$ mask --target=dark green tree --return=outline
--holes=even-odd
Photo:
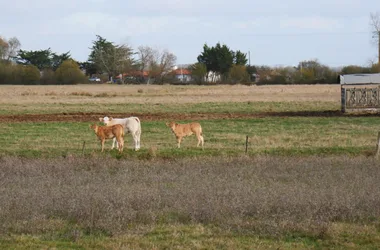
[[[199,55],[197,59],[199,63],[201,63],[205,64],[208,72],[212,71],[218,73],[223,76],[226,76],[234,63],[235,53],[231,50],[226,45],[222,45],[218,42],[215,47],[209,47],[206,43],[203,48],[203,52]]]
[[[45,50],[31,51],[19,50],[16,60],[18,64],[27,65],[33,65],[37,67],[40,71],[44,69],[49,69],[56,70],[60,65],[63,61],[71,58],[70,53],[71,52],[67,52],[60,55],[52,52],[50,48],[49,48]]]
[[[108,73],[109,77],[116,76],[121,73],[127,72],[131,70],[135,62],[133,58],[134,53],[131,47],[124,45],[116,45],[113,43],[98,35],[97,34],[97,39],[93,43],[89,57],[88,62],[94,64],[96,69],[98,73]]]
[[[245,66],[247,64],[248,60],[246,56],[247,55],[243,53],[239,50],[238,49],[235,53],[234,62],[235,65],[240,65]]]
[[[66,52],[59,55],[55,53],[52,53],[51,56],[51,67],[53,70],[54,71],[65,61],[71,59],[71,57],[70,52]]]
[[[97,73],[97,69],[95,64],[91,62],[87,61],[85,62],[81,62],[77,63],[79,64],[80,69],[85,71],[86,75],[91,76]]]

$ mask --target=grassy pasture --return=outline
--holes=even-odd
[[[142,123],[142,149],[137,152],[133,151],[132,138],[128,133],[125,137],[127,148],[121,157],[150,158],[150,149],[155,149],[155,156],[164,157],[222,155],[229,156],[245,154],[246,135],[249,139],[247,152],[251,155],[263,154],[282,155],[327,155],[338,154],[361,155],[372,155],[376,148],[377,132],[380,121],[375,117],[335,117],[331,118],[321,117],[304,118],[296,117],[277,118],[269,117],[264,118],[227,120],[229,119],[205,120],[200,121],[204,129],[205,145],[205,151],[196,148],[196,140],[195,135],[184,139],[181,149],[177,149],[175,137],[166,126],[164,121],[148,121]],[[71,155],[87,155],[100,154],[100,144],[95,135],[89,128],[90,122],[50,122],[40,123],[20,122],[18,123],[0,123],[0,155],[6,155],[36,157],[57,157]],[[116,150],[110,151],[111,140],[106,143],[106,154],[116,155]],[[180,122],[190,122],[184,120]]]
[[[374,158],[380,122],[377,115],[365,116],[337,115],[340,106],[340,89],[338,85],[293,86],[155,86],[80,85],[70,86],[0,86],[0,221],[0,249],[201,249],[376,249],[380,247],[379,197],[380,191],[377,184],[380,174],[379,162]],[[159,113],[164,117],[142,120],[142,149],[137,152],[132,151],[132,138],[126,134],[127,149],[121,156],[110,150],[111,142],[107,142],[105,154],[100,153],[100,145],[89,125],[92,121],[12,121],[12,116],[65,114],[68,113],[95,113],[94,117],[103,115],[122,114],[126,117],[137,114],[145,115]],[[183,114],[202,114],[199,120],[204,130],[205,150],[197,149],[195,136],[187,137],[177,150],[174,136],[165,125],[165,114],[175,115],[183,123],[191,121]],[[248,155],[245,155],[245,138],[249,136]],[[230,114],[244,114],[237,119],[227,119]],[[322,115],[326,111],[331,111],[332,115]]]

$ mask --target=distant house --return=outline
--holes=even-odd
[[[221,77],[219,73],[211,71],[209,71],[205,77],[205,81],[211,83],[216,83],[221,81]]]
[[[172,73],[173,74],[176,81],[183,82],[188,82],[192,81],[192,74],[190,70],[185,68],[177,68],[173,70]]]

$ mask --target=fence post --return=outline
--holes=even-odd
[[[83,141],[82,152],[82,156],[84,156],[85,142],[86,141]]]
[[[246,139],[245,148],[245,154],[247,154],[248,148],[248,135],[246,135]]]
[[[377,144],[376,155],[375,155],[377,159],[379,157],[380,151],[380,130],[378,133]]]

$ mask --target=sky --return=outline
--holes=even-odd
[[[195,63],[205,44],[213,47],[219,42],[226,45],[234,51],[239,50],[246,53],[252,65],[285,66],[296,66],[300,61],[317,59],[320,63],[333,67],[348,65],[368,65],[377,58],[377,48],[372,39],[370,20],[370,13],[380,12],[380,4],[378,0],[317,0],[313,1],[295,0],[267,0],[263,1],[243,0],[143,0],[136,1],[126,0],[54,0],[13,0],[0,0],[0,36],[6,38],[17,37],[21,43],[21,50],[40,50],[50,48],[53,52],[62,53],[69,51],[73,59],[80,61],[87,61],[93,41],[99,35],[116,44],[126,44],[136,49],[140,46],[149,46],[161,50],[166,49],[177,55],[177,64],[186,64]]]

